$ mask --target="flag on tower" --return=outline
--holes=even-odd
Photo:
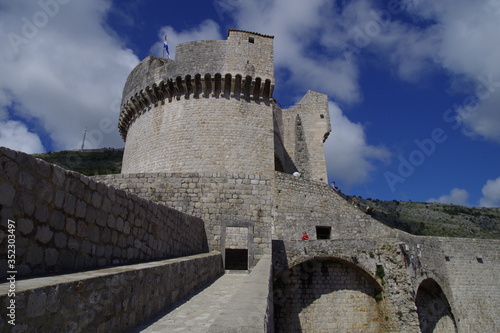
[[[168,59],[170,59],[169,51],[168,46],[167,35],[165,35],[164,40],[164,48],[166,52]]]

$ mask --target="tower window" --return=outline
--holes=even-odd
[[[254,38],[253,37],[249,37],[248,42],[253,44],[254,42]]]
[[[320,114],[320,118],[323,119],[324,119],[324,115],[322,114]]]

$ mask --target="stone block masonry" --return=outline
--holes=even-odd
[[[400,231],[388,227],[380,223],[349,203],[325,183],[318,181],[310,181],[306,179],[298,178],[288,174],[276,172],[273,200],[273,235],[274,239],[296,240],[301,238],[303,232],[306,231],[311,239],[317,239],[316,227],[320,226],[330,228],[330,239],[362,239],[371,234],[376,234],[381,237],[395,237]]]
[[[32,279],[17,282],[16,307],[16,325],[12,331],[23,332],[119,332],[128,331],[214,279],[223,273],[221,254],[211,253],[147,263],[102,269],[93,271]],[[0,305],[4,310],[9,303],[8,283],[0,284]],[[12,326],[8,324],[3,310],[0,319],[0,332],[7,332]]]
[[[77,173],[68,171],[25,154],[0,147],[0,210],[2,230],[6,230],[8,219],[16,221],[16,248],[17,276],[22,277],[81,270],[104,266],[170,258],[207,252],[208,248],[203,221],[199,218],[186,215],[173,209],[154,203],[130,193],[110,187]],[[7,270],[7,239],[2,231],[0,250],[0,277],[5,278]]]
[[[241,226],[242,222],[247,228],[253,241],[248,243],[250,256],[249,261],[249,267],[253,267],[263,254],[271,254],[271,228],[272,220],[271,213],[272,193],[271,188],[272,180],[261,175],[248,175],[232,173],[210,173],[145,173],[118,175],[95,176],[94,179],[104,183],[130,192],[142,197],[173,208],[187,214],[199,217],[204,220],[210,251],[223,251],[221,236],[229,234],[222,229]]]

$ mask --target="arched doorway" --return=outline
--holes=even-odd
[[[346,261],[331,258],[310,260],[286,270],[274,283],[274,300],[275,332],[376,332],[383,331],[384,319],[381,308],[381,287],[374,278],[358,266]]]
[[[449,303],[439,284],[434,279],[425,279],[420,285],[417,291],[415,302],[416,304],[420,327],[422,333],[444,333],[457,332],[456,325]]]

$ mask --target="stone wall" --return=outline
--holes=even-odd
[[[386,332],[419,332],[417,313],[412,295],[413,291],[404,257],[400,248],[401,242],[393,238],[378,238],[372,239],[287,241],[273,240],[274,293],[275,303],[289,304],[288,299],[293,299],[292,308],[277,308],[276,312],[291,311],[295,314],[285,321],[284,316],[276,315],[277,328],[302,327],[310,330],[331,329],[335,328],[341,331],[361,332],[375,330]],[[351,317],[339,317],[349,313],[359,313]],[[335,312],[339,307],[347,313]]]
[[[431,237],[408,236],[403,238],[404,243],[403,252],[409,268],[409,278],[412,282],[414,293],[417,294],[418,289],[421,285],[425,285],[426,280],[431,279],[438,284],[450,305],[450,310],[454,317],[458,332],[496,332],[500,327],[500,289],[498,285],[498,276],[500,276],[500,240],[489,240]]]
[[[12,332],[125,332],[146,321],[180,299],[209,282],[223,273],[221,254],[212,253],[154,262],[102,269],[95,271],[16,281],[15,311],[16,317],[15,326],[11,326],[5,311],[1,311],[0,322],[0,332],[6,332],[13,328]],[[5,310],[11,299],[8,295],[8,283],[0,285],[0,306]]]
[[[274,145],[272,113],[268,105],[243,100],[219,98],[192,98],[158,105],[139,116],[128,129],[122,167],[122,174],[148,172],[181,172],[185,173],[196,172],[211,172],[255,174],[273,173],[274,169]]]
[[[443,329],[447,332],[496,332],[500,326],[500,298],[497,278],[500,274],[500,257],[497,250],[500,242],[496,240],[458,239],[432,237],[422,237],[401,233],[398,237],[392,238],[379,237],[378,234],[368,234],[359,239],[292,241],[273,241],[273,263],[275,279],[275,300],[285,297],[290,297],[290,290],[299,295],[294,325],[314,322],[314,315],[307,316],[309,305],[316,307],[315,313],[321,312],[322,301],[305,302],[307,297],[318,297],[318,293],[323,295],[319,299],[334,297],[335,304],[350,305],[348,301],[335,294],[338,288],[334,287],[310,294],[314,285],[309,285],[310,275],[323,273],[330,276],[330,283],[341,283],[335,277],[341,274],[347,274],[342,283],[356,283],[361,276],[368,277],[368,281],[376,280],[381,289],[382,300],[378,307],[382,314],[379,319],[384,331],[391,332],[418,332],[425,327],[434,327]],[[322,269],[326,260],[340,265],[334,271]],[[359,277],[353,276],[352,270],[356,271]],[[277,316],[279,326],[283,324]],[[295,281],[290,276],[298,276]],[[313,281],[319,277],[312,276]],[[324,287],[324,283],[318,283]]]
[[[305,230],[312,239],[317,239],[316,226],[331,227],[330,239],[359,239],[371,234],[376,234],[380,237],[388,237],[397,235],[399,231],[385,226],[349,203],[324,182],[299,178],[284,173],[276,172],[273,202],[273,239],[282,239],[287,240],[300,239]]]
[[[328,181],[327,174],[325,157],[323,144],[331,131],[330,118],[328,108],[328,96],[312,91],[308,91],[298,104],[290,109],[282,110],[281,115],[282,119],[279,123],[281,124],[281,136],[285,144],[286,150],[291,157],[298,169],[304,171],[307,178],[317,181],[321,179]]]
[[[192,217],[164,206],[151,202],[125,191],[106,186],[80,174],[68,171],[25,154],[0,147],[0,209],[2,230],[0,234],[0,277],[5,277],[7,270],[7,241],[6,232],[8,220],[15,221],[17,273],[18,277],[86,269],[111,265],[189,255],[208,251],[204,223],[200,218]]]
[[[275,314],[276,332],[382,332],[385,320],[381,309],[382,305],[376,299],[380,288],[373,279],[369,279],[347,264],[341,263],[326,259],[297,265],[287,271],[286,278],[282,278],[276,285],[276,293],[280,295],[275,305]]]
[[[225,234],[224,227],[247,227],[252,241],[248,243],[251,267],[266,253],[271,253],[271,228],[272,180],[259,175],[253,175],[213,173],[142,173],[137,174],[95,176],[94,179],[104,183],[130,192],[142,197],[178,210],[184,213],[202,218],[205,224],[210,250],[223,252],[221,235]]]

